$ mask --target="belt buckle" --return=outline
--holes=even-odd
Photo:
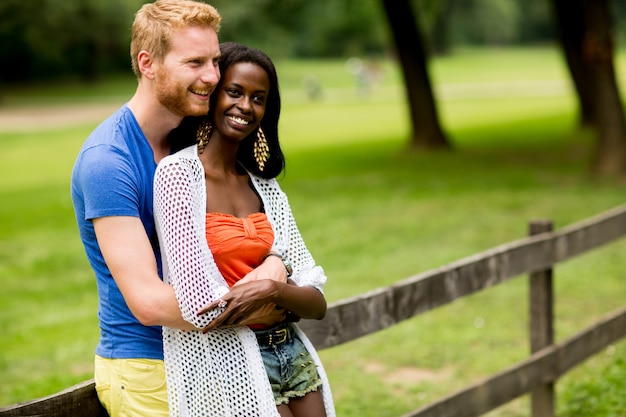
[[[286,328],[282,328],[282,329],[275,331],[273,335],[272,333],[270,336],[270,344],[280,344],[284,343],[287,339],[288,333],[288,329]],[[277,336],[278,340],[274,340],[274,336]]]

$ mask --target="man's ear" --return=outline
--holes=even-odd
[[[156,69],[154,60],[151,54],[145,50],[141,50],[138,55],[137,60],[139,70],[143,77],[150,79],[154,79],[154,74]]]

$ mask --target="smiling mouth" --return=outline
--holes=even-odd
[[[205,97],[207,97],[210,95],[210,91],[208,90],[191,89],[191,92],[198,95]]]
[[[227,116],[228,119],[238,124],[246,126],[250,123],[246,120],[236,116]]]

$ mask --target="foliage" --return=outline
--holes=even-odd
[[[569,89],[557,88],[564,79],[558,52],[552,49],[512,50],[470,50],[433,61],[433,67],[444,123],[455,140],[457,152],[407,153],[404,145],[408,128],[398,77],[391,62],[384,63],[384,82],[373,86],[370,96],[359,95],[342,61],[279,61],[278,66],[284,99],[280,136],[287,155],[287,173],[281,180],[309,248],[328,274],[327,298],[332,302],[368,291],[526,235],[526,222],[535,218],[552,218],[557,229],[623,203],[624,185],[618,181],[594,181],[585,176],[590,140],[582,132],[573,132],[575,107]],[[2,405],[53,393],[92,376],[97,329],[95,284],[77,234],[68,192],[69,173],[79,146],[97,121],[85,121],[84,125],[50,131],[34,125],[27,132],[0,132],[3,151],[0,155],[0,269],[4,287],[0,295],[0,401]],[[432,401],[527,356],[526,278],[521,277],[358,340],[320,352],[329,373],[340,416],[394,417]],[[622,241],[558,266],[555,275],[557,341],[568,336],[624,303],[626,260]],[[611,355],[600,354],[559,381],[559,407],[583,407],[579,393],[584,389],[590,402],[600,386],[600,400],[626,408],[620,383],[625,380],[626,344],[615,344]],[[69,89],[78,105],[105,100],[106,86]],[[320,101],[308,100],[301,79],[314,73],[324,87]],[[515,402],[492,414],[499,417],[527,417],[527,404]],[[42,94],[66,90],[60,85],[44,90],[11,93],[38,103]],[[609,386],[595,374],[616,382]],[[120,101],[118,83],[111,89]],[[598,412],[594,417],[615,416]]]
[[[145,0],[45,0],[37,1],[3,0],[0,5],[0,84],[79,77],[84,80],[93,80],[105,74],[130,69],[128,50],[131,23],[135,12]],[[383,16],[381,0],[334,0],[330,1],[280,0],[209,0],[224,16],[221,34],[221,40],[237,41],[261,48],[276,58],[313,57],[317,58],[383,56],[393,51],[388,25]],[[552,42],[554,38],[548,0],[411,0],[433,50],[438,53],[450,51],[452,47],[462,45],[513,45]],[[620,0],[612,0],[617,29],[625,32],[619,23],[626,19],[626,9]]]
[[[314,2],[303,0],[246,0],[235,2],[227,0],[213,0],[212,3],[224,17],[224,23],[220,32],[221,39],[242,42],[262,49],[276,57],[342,57],[384,52],[386,43],[384,25],[381,19],[380,0],[348,0],[318,1]]]
[[[131,20],[136,9],[141,4],[141,0],[47,0],[38,2],[15,0],[3,0],[0,4],[0,61],[0,79],[6,82],[25,81],[35,79],[54,79],[64,75],[79,76],[86,80],[93,80],[103,72],[118,70],[129,66],[128,48]]]
[[[619,356],[611,362],[603,365],[598,371],[592,371],[571,382],[564,391],[562,398],[563,406],[560,415],[562,417],[575,417],[583,415],[593,416],[622,417],[626,415],[623,397],[626,390],[626,356]],[[610,347],[609,352],[615,348]]]
[[[412,0],[413,5],[421,14],[420,23],[430,41],[431,49],[436,52],[449,52],[453,46],[466,45],[492,45],[490,46],[541,44],[553,42],[556,34],[551,7],[550,0],[422,0]],[[626,4],[620,0],[609,0],[615,26],[617,39],[623,39],[626,34],[626,28],[622,23],[626,17]]]

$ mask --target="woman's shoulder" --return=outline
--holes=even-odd
[[[264,187],[276,188],[280,188],[276,179],[274,178],[266,178],[260,177],[250,172],[248,172],[248,174],[252,181],[258,185]]]
[[[197,146],[194,144],[180,150],[163,158],[159,163],[159,165],[166,165],[183,161],[193,161],[198,160]]]
[[[276,198],[286,200],[287,196],[280,186],[280,185],[276,178],[272,178],[268,179],[260,177],[250,174],[250,177],[258,190],[265,195],[271,198]]]
[[[158,164],[155,175],[158,178],[174,174],[177,178],[181,175],[197,177],[202,170],[202,165],[197,154],[197,145],[193,145],[180,150],[163,158]]]

